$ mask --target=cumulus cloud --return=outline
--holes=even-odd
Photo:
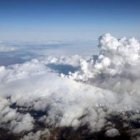
[[[113,137],[121,135],[119,131],[119,127],[113,119],[115,117],[120,117],[122,127],[129,127],[130,122],[136,122],[139,118],[140,103],[139,98],[140,97],[139,90],[140,78],[139,74],[140,70],[140,43],[135,38],[127,39],[126,38],[118,39],[109,34],[105,34],[99,38],[99,55],[90,58],[86,58],[78,55],[72,56],[49,57],[31,60],[22,64],[18,64],[5,67],[6,66],[0,66],[0,128],[4,129],[13,133],[23,134],[22,140],[30,140],[34,139],[39,140],[45,133],[49,138],[50,132],[49,128],[64,127],[73,127],[74,129],[78,129],[78,127],[87,125],[91,132],[98,132],[104,129],[106,137]],[[131,130],[131,136],[137,136]]]
[[[116,129],[112,128],[112,129],[107,130],[105,134],[106,134],[106,136],[110,137],[114,137],[119,135],[119,131]]]

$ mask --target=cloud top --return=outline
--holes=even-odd
[[[109,34],[105,34],[99,38],[99,55],[93,57],[87,58],[78,55],[72,56],[62,56],[58,57],[50,56],[45,58],[35,59],[26,62],[22,64],[18,64],[5,67],[6,66],[0,66],[0,128],[4,129],[13,133],[22,134],[22,139],[25,140],[36,138],[38,140],[45,133],[49,136],[49,127],[71,127],[76,128],[88,124],[88,128],[93,132],[98,132],[105,128],[105,135],[108,137],[113,137],[121,135],[118,128],[110,118],[115,115],[120,116],[121,117],[123,126],[127,125],[129,127],[129,122],[135,122],[139,117],[140,90],[139,86],[140,82],[140,43],[135,38],[127,39],[126,38],[118,39]],[[129,112],[134,112],[130,115],[126,114]],[[69,67],[66,73],[66,67]]]

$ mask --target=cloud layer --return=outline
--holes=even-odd
[[[131,122],[135,122],[139,119],[140,101],[139,87],[140,81],[140,43],[135,38],[127,39],[126,38],[118,39],[109,34],[105,34],[99,38],[99,55],[91,57],[85,58],[82,56],[77,55],[71,56],[62,56],[58,57],[50,56],[44,58],[36,59],[21,64],[17,64],[5,67],[6,66],[0,66],[0,128],[1,128],[15,134],[22,134],[22,140],[30,140],[34,139],[39,140],[41,136],[45,134],[49,137],[50,133],[49,128],[63,127],[67,127],[71,126],[76,129],[81,126],[87,125],[91,132],[98,132],[104,129],[106,137],[114,137],[120,135],[119,128],[111,119],[114,116],[119,116],[122,121],[123,128],[128,128]],[[130,136],[134,138],[138,137],[139,133],[135,134],[133,129],[128,131],[131,131]],[[135,132],[139,132],[136,129]]]

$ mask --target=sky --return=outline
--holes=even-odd
[[[140,21],[140,0],[0,0],[0,40],[21,41],[48,41],[53,40],[57,41],[76,40],[83,40],[87,41],[90,40],[95,40],[101,35],[108,32],[118,37],[126,36],[129,37],[134,36],[139,39],[140,37],[140,27],[139,29]]]

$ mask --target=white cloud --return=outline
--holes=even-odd
[[[118,130],[113,128],[108,130],[107,130],[105,134],[106,134],[106,136],[110,137],[114,137],[120,135]]]
[[[130,119],[125,112],[130,111],[139,112],[140,108],[139,104],[140,90],[139,86],[140,82],[139,78],[140,66],[140,60],[139,56],[140,52],[140,44],[135,38],[129,39],[124,38],[122,39],[117,39],[109,34],[106,34],[99,38],[99,44],[100,52],[96,60],[91,57],[90,59],[77,55],[73,56],[66,56],[54,57],[50,56],[42,59],[34,59],[27,62],[6,67],[2,66],[0,68],[0,127],[3,128],[8,129],[14,133],[29,132],[23,137],[23,140],[36,138],[37,140],[45,130],[39,130],[35,132],[31,132],[36,126],[37,122],[43,122],[43,124],[57,126],[72,126],[77,129],[81,125],[88,124],[92,132],[97,132],[108,125],[108,121],[106,118],[114,114],[121,114],[126,120],[130,120]],[[112,129],[108,129],[105,134],[109,137],[119,135],[119,131],[112,125]],[[70,71],[66,74],[63,71],[63,67],[65,68],[69,65],[74,68],[76,68],[74,72]],[[55,67],[52,69],[48,64],[52,64],[60,67]],[[41,112],[40,116],[35,116],[38,111]],[[61,70],[58,74],[57,69],[61,67]],[[132,116],[134,121],[136,117],[135,115]]]

